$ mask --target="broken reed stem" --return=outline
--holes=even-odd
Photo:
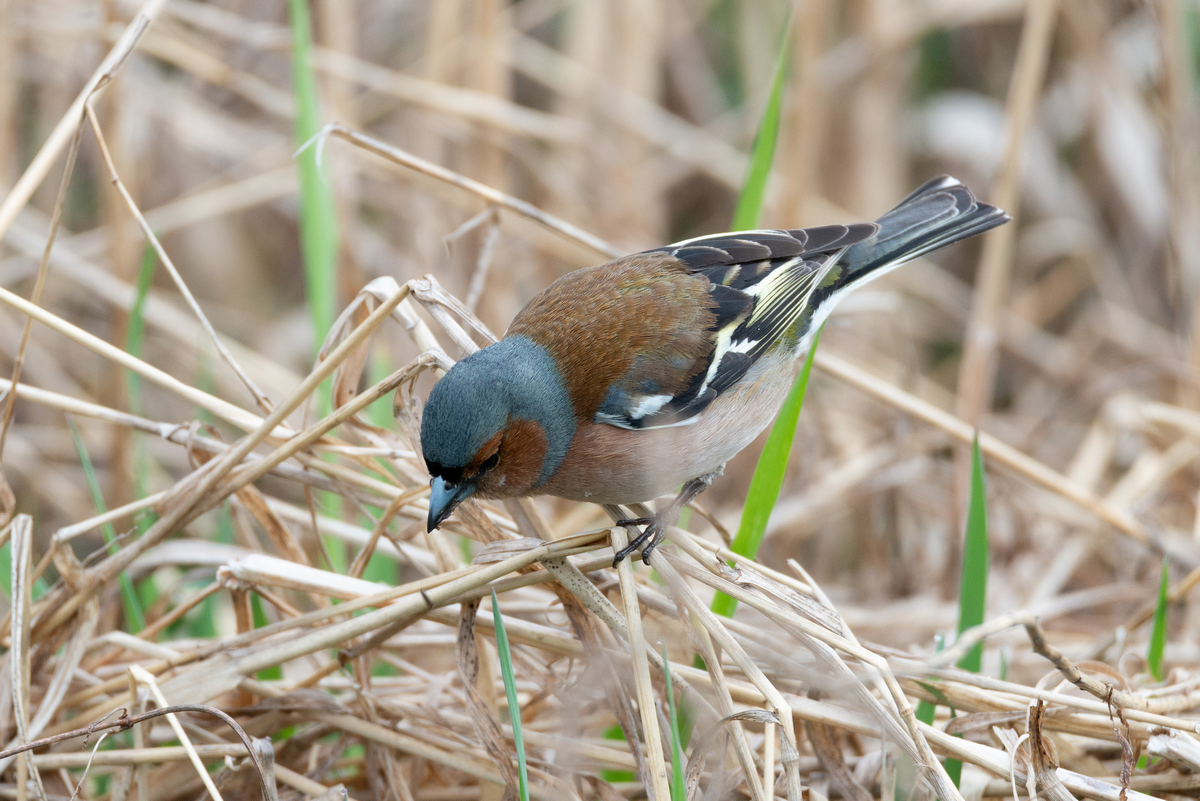
[[[213,801],[224,801],[193,747],[187,734],[174,713],[169,713],[165,716],[170,727],[185,750],[203,785]],[[138,684],[145,685],[160,708],[169,706],[154,677],[135,663],[128,668],[131,679]],[[268,801],[270,797],[265,775],[254,749],[248,746],[259,770],[260,779],[263,783],[264,801]]]
[[[1108,704],[1082,697],[1040,689],[969,673],[961,670],[930,667],[922,663],[896,660],[902,667],[898,672],[905,680],[920,680],[927,676],[1017,697],[1039,700],[1088,713],[1100,715],[1108,715]],[[1147,712],[1133,707],[1125,708],[1124,713],[1129,721],[1200,734],[1200,722],[1161,714],[1172,709],[1167,702],[1175,698],[1143,698]],[[1200,705],[1200,701],[1194,698],[1179,699],[1183,711]]]
[[[703,626],[716,645],[730,657],[747,678],[763,696],[768,706],[779,715],[781,723],[781,736],[787,739],[794,748],[796,744],[796,732],[789,713],[790,709],[779,692],[745,651],[741,644],[729,632],[722,622],[696,594],[694,590],[685,582],[668,558],[657,550],[651,554],[651,564],[665,580],[673,592],[687,608],[689,613]],[[758,783],[756,772],[752,770],[746,777],[747,783]],[[764,788],[760,791],[766,796],[769,791]]]
[[[761,596],[747,591],[740,585],[692,570],[691,575],[723,591],[743,603],[821,643],[849,654],[870,666],[881,676],[896,705],[898,713],[911,739],[917,761],[932,771],[935,787],[949,799],[959,798],[942,765],[934,757],[918,728],[913,709],[887,664],[881,657],[850,640],[834,634],[825,628],[783,608],[767,604]],[[733,647],[728,649],[746,674],[778,711],[782,706],[782,698],[753,662],[745,656],[741,646],[727,633],[719,621],[705,622],[724,648],[728,642]],[[685,597],[694,597],[693,591],[679,580],[679,574],[665,557],[665,569],[658,568],[673,590]],[[695,612],[702,621],[713,614],[705,607]],[[864,697],[863,701],[870,707],[872,699]],[[794,730],[783,732],[794,737]],[[780,711],[781,720],[787,717]]]
[[[56,752],[33,755],[33,761],[43,770],[81,768],[88,764],[97,767],[105,766],[110,767],[177,762],[190,759],[187,750],[180,746],[159,746],[84,753]],[[227,757],[241,758],[248,756],[247,750],[240,744],[221,745],[217,744],[194,744],[193,749],[200,758],[206,760],[218,760]]]
[[[1047,642],[1044,629],[1037,620],[1022,622],[1025,628],[1035,652],[1049,660],[1067,680],[1080,689],[1109,704],[1122,708],[1146,710],[1146,700],[1137,694],[1118,690],[1112,685],[1101,682],[1083,673],[1070,659]]]
[[[434,362],[430,357],[423,355],[412,363],[398,370],[327,417],[320,420],[308,429],[292,437],[276,450],[261,459],[250,462],[231,471],[229,480],[218,488],[219,497],[212,500],[216,502],[240,488],[251,484],[288,459],[309,447],[327,433],[353,417],[378,399],[392,392],[403,383],[413,378],[421,371]],[[414,497],[428,488],[418,487],[410,491],[401,493],[402,497],[410,494]]]
[[[488,202],[527,219],[569,240],[608,259],[625,255],[621,250],[582,229],[545,212],[531,204],[413,155],[384,142],[352,130],[339,123],[331,123],[316,135],[318,140],[331,136],[337,136],[365,150],[395,163],[454,186],[482,198]]]
[[[744,727],[734,718],[735,714],[732,695],[720,661],[720,655],[709,632],[697,618],[689,616],[689,620],[705,666],[704,676],[717,699],[717,706],[722,720],[732,719],[734,746],[735,753],[750,791],[751,798],[755,801],[767,801],[769,797],[758,780],[753,751],[749,744]],[[678,666],[673,666],[673,675],[678,673]]]
[[[570,547],[584,544],[604,535],[597,533],[557,541],[525,552],[500,562],[482,566],[469,574],[419,593],[401,597],[394,604],[297,639],[242,658],[237,661],[237,670],[244,674],[253,674],[261,670],[344,642],[396,621],[421,614],[464,593],[480,588],[493,581]]]
[[[250,393],[261,410],[269,414],[271,410],[270,400],[245,371],[225,346],[195,298],[151,227],[148,223],[122,181],[114,163],[98,120],[95,114],[93,101],[89,100],[85,105],[86,115],[90,122],[108,170],[111,182],[118,192],[173,281],[186,303],[198,320],[221,358],[235,373]]]

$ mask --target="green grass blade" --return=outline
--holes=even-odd
[[[299,225],[308,303],[314,338],[314,353],[318,352],[335,319],[337,304],[337,269],[339,237],[333,194],[320,170],[318,145],[305,148],[297,157],[300,188]],[[295,105],[295,139],[298,147],[308,143],[321,129],[321,119],[317,83],[311,62],[312,36],[307,0],[289,0],[293,45],[293,94]],[[348,565],[345,547],[341,541],[327,536],[323,542],[336,572],[344,573]],[[317,413],[324,418],[332,411],[331,381],[326,380],[317,392]],[[321,503],[332,517],[340,517],[342,509],[340,496],[326,492],[320,494]]]
[[[818,339],[819,331],[814,338],[804,366],[777,417],[755,470],[738,532],[730,548],[738,554],[753,557],[756,553],[766,529],[767,522],[779,495]],[[786,25],[779,47],[772,87],[751,152],[749,170],[740,194],[731,227],[735,230],[753,229],[759,225],[768,180],[776,149],[783,97],[786,85],[790,25]],[[731,617],[737,606],[735,599],[718,592],[712,603],[713,612]]]
[[[11,538],[0,547],[0,589],[6,598],[11,598],[11,573],[12,569]],[[31,592],[33,600],[37,600],[49,590],[49,586],[43,577],[39,577],[35,582]]]
[[[954,72],[954,34],[949,28],[936,28],[926,33],[919,41],[917,62],[914,72],[913,88],[916,99],[924,99],[950,88]]]
[[[252,591],[249,595],[251,605],[253,624],[256,629],[265,627],[271,623],[265,613],[260,596]],[[261,681],[279,680],[283,678],[283,669],[277,665],[260,670],[255,677]]]
[[[959,601],[958,634],[982,623],[985,616],[987,579],[989,567],[988,523],[983,462],[976,433],[972,448],[972,466]],[[959,668],[976,673],[982,669],[983,642],[977,644],[956,663]],[[947,759],[945,763],[947,774],[956,787],[960,784],[962,769],[961,760]]]
[[[932,725],[936,715],[936,704],[926,700],[921,700],[918,704],[915,714],[917,720],[928,725]]]
[[[389,395],[380,398],[368,407],[367,417],[373,425],[384,429],[393,430],[396,426],[396,419],[393,413],[393,399]],[[370,354],[368,383],[374,385],[384,380],[394,369],[387,351],[381,347],[373,347]]]
[[[135,300],[130,312],[126,340],[126,351],[140,358],[144,336],[145,323],[144,318],[145,305],[152,282],[158,256],[152,246],[147,245],[144,249],[137,282]],[[141,414],[140,388],[140,375],[132,371],[126,371],[130,400],[130,411],[135,414]]]
[[[636,781],[636,777],[632,772],[628,771],[609,769],[605,769],[600,772],[602,780],[603,779],[611,784]],[[624,742],[626,739],[624,733],[619,724],[614,724],[602,734],[604,739]]]
[[[769,434],[751,481],[738,531],[730,547],[734,552],[751,558],[755,555],[765,533],[769,518],[780,493],[789,459],[793,439],[820,335],[819,330],[814,337],[804,364]],[[738,606],[736,600],[718,591],[712,603],[712,611],[730,618]]]
[[[1147,656],[1148,665],[1151,673],[1157,681],[1164,681],[1162,665],[1167,632],[1168,597],[1169,581],[1169,560],[1164,557],[1158,596],[1155,611],[1151,636]]]
[[[337,298],[336,273],[338,246],[338,231],[332,192],[320,172],[317,147],[307,147],[297,157],[300,186],[300,232],[310,313],[314,329],[314,351],[319,348],[334,321]],[[311,64],[311,24],[306,0],[289,0],[293,41],[293,93],[296,107],[295,138],[298,146],[309,142],[318,132],[321,126],[316,79]]]
[[[961,786],[962,762],[957,759],[949,758],[945,760],[944,766],[948,777],[956,788]]]
[[[988,526],[984,472],[977,435],[972,445],[972,469],[959,601],[958,634],[983,622],[985,614],[987,580],[988,574]],[[981,670],[983,645],[979,643],[957,662],[959,668],[977,673]]]
[[[673,692],[673,685],[666,645],[662,644],[662,653],[664,666],[665,690],[668,701],[672,751],[672,771],[670,787],[671,801],[686,801],[686,793],[683,766],[683,750],[679,716]]]
[[[81,435],[73,419],[68,416],[67,420],[76,451],[81,462],[97,513],[104,514],[107,510],[91,459]],[[131,633],[140,632],[145,626],[144,613],[137,593],[127,573],[123,571],[119,576],[119,583],[126,620]],[[105,523],[102,528],[104,538],[109,547],[110,556],[118,551],[115,532],[110,523]]]
[[[517,754],[520,801],[529,800],[527,764],[521,722],[510,649],[506,631],[496,595],[493,589],[492,594],[492,605],[495,630],[495,635],[514,739],[514,744]]]
[[[130,312],[126,340],[126,352],[141,359],[145,326],[144,312],[157,261],[157,252],[148,243],[144,249],[137,282],[135,300]],[[133,453],[134,489],[135,497],[144,498],[148,492],[149,461],[146,449],[144,432],[132,431],[130,435]],[[133,371],[125,371],[129,412],[135,415],[142,415],[141,376]],[[137,518],[136,523],[139,533],[144,533],[157,519],[157,515],[151,509]]]
[[[748,173],[739,196],[731,227],[734,231],[752,229],[758,226],[777,143],[783,97],[787,80],[789,36],[785,25],[785,33],[779,48],[775,72],[771,90],[751,151]]]

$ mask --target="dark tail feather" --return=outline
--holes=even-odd
[[[968,188],[950,176],[940,176],[919,187],[890,211],[876,221],[879,231],[875,236],[850,246],[840,261],[847,269],[842,285],[854,284],[936,250],[996,227],[1012,219],[1003,210],[977,201]]]

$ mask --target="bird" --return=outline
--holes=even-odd
[[[673,501],[650,518],[625,518],[616,524],[639,527],[637,536],[614,557],[614,566],[639,548],[645,563],[681,510],[721,475],[726,462],[749,444],[770,424],[792,385],[800,359],[837,302],[850,291],[914,259],[1010,221],[1004,210],[981,202],[959,180],[942,175],[923,184],[876,221],[785,230],[755,230],[702,236],[569,272],[540,292],[516,315],[502,339],[461,359],[432,387],[421,418],[420,447],[430,478],[427,529],[433,532],[466,498],[501,499],[544,495],[624,507],[676,493]]]

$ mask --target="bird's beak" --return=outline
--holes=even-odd
[[[475,491],[476,487],[472,484],[464,482],[457,485],[449,484],[440,477],[433,477],[430,485],[429,510],[427,522],[427,531],[431,532],[439,526],[453,511],[460,503],[472,495]]]

